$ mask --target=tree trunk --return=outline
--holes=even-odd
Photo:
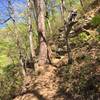
[[[65,1],[63,0],[61,0],[61,16],[64,22],[65,20],[65,9],[66,11],[65,5]]]
[[[30,50],[33,63],[34,63],[35,57],[35,50],[33,42],[33,38],[32,25],[32,4],[31,0],[28,0],[28,28],[29,36],[30,46]]]
[[[64,22],[64,13],[63,4],[63,0],[61,0],[61,9],[60,7],[61,11],[61,16]]]
[[[33,0],[34,2],[35,7],[37,16],[37,26],[38,30],[39,42],[39,65],[44,65],[46,63],[47,59],[47,46],[46,41],[45,28],[45,4],[44,0]]]
[[[66,39],[66,43],[68,56],[68,63],[71,64],[72,63],[72,59],[71,50],[69,42],[69,33],[72,27],[68,27],[70,26],[68,24],[71,22],[67,22],[67,26],[66,24],[64,25],[65,33],[66,34],[64,34],[66,38],[64,39]],[[64,14],[66,9],[65,7],[65,3],[64,0],[61,0],[61,15],[64,22],[65,24],[66,22]]]
[[[16,44],[18,52],[19,57],[19,61],[22,67],[22,71],[24,78],[26,76],[26,72],[25,63],[25,59],[24,59],[22,54],[22,50],[19,37],[17,28],[16,23],[15,16],[14,15],[14,11],[13,7],[11,3],[11,0],[8,0],[8,10],[13,23],[15,36]]]

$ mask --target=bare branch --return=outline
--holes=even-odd
[[[3,24],[7,22],[12,18],[10,17],[5,20],[2,20],[0,23],[1,24]]]

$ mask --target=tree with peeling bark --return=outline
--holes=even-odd
[[[37,19],[37,27],[38,31],[39,45],[39,65],[44,65],[47,61],[47,49],[46,36],[45,23],[45,1],[43,0],[33,0],[34,2],[35,7],[36,11]]]

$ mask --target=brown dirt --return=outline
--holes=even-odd
[[[63,65],[65,65],[67,63],[66,54],[63,58],[59,59],[56,60],[58,61],[54,61],[54,64],[53,65],[49,65],[49,64],[42,66],[38,66],[37,64],[36,69],[36,74],[34,79],[34,77],[32,78],[29,76],[26,77],[27,84],[25,92],[18,96],[13,99],[14,100],[72,100],[74,99],[69,99],[65,97],[66,96],[62,94],[62,96],[57,96],[58,94],[57,95],[59,88],[59,87],[62,83],[63,85],[63,81],[62,77],[57,76],[58,71],[62,71],[60,67]],[[100,49],[96,49],[96,43],[89,45],[82,46],[78,48],[74,48],[73,51],[73,56],[75,61],[74,65],[76,65],[75,69],[79,71],[82,65],[86,64],[86,62],[81,60],[84,59],[84,56],[91,55],[91,56],[93,59],[97,59],[97,54],[98,56],[99,52]],[[98,67],[97,68],[96,70],[100,72],[100,68]],[[89,11],[86,15],[86,17],[88,13],[89,13]],[[90,12],[91,14],[92,12],[92,11]],[[92,45],[92,47],[90,46]],[[53,59],[55,60],[57,59]],[[98,66],[100,65],[96,65]],[[100,46],[100,43],[99,44]],[[92,62],[93,64],[93,61]]]

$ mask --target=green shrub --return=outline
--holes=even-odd
[[[96,15],[92,20],[92,24],[96,26],[96,25],[100,25],[100,15]]]
[[[11,64],[12,65],[8,65],[8,66],[4,68],[3,73],[4,74],[0,75],[0,100],[11,100],[12,96],[13,96],[19,91],[20,91],[22,83],[22,78],[23,80],[20,67],[16,66],[15,68],[15,66]]]

